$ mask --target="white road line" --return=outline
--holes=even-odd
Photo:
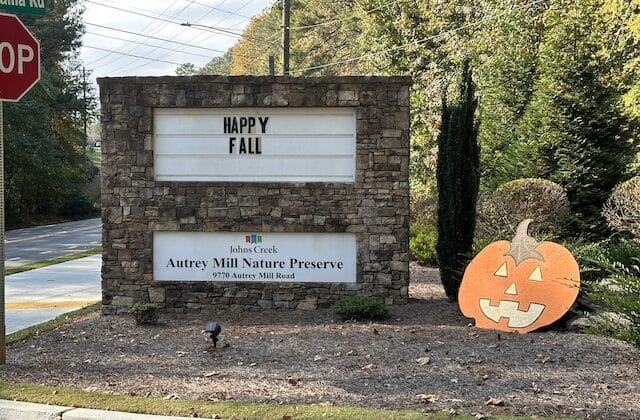
[[[97,225],[87,227],[81,228],[73,230],[69,230],[53,233],[45,234],[24,238],[17,239],[13,240],[5,240],[5,244],[9,244],[21,242],[31,240],[46,238],[51,237],[61,236],[66,234],[80,232],[94,229],[99,228],[101,224]]]

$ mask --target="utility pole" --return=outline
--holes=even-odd
[[[83,115],[84,137],[84,149],[86,155],[88,143],[87,124],[87,92],[86,73],[84,65],[82,69],[83,81]]]
[[[275,76],[275,57],[272,55],[270,55],[269,58],[269,75],[271,76]]]
[[[5,220],[4,216],[5,212],[4,191],[4,162],[3,145],[4,141],[3,136],[3,103],[0,99],[0,365],[6,365],[6,338],[5,315]]]
[[[290,43],[290,0],[283,0],[283,75],[288,76],[289,74],[289,65]]]

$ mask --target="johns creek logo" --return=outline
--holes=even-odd
[[[246,235],[245,238],[245,243],[251,244],[255,244],[262,243],[262,236],[260,235],[252,234],[250,235]]]

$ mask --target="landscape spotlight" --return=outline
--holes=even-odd
[[[212,338],[214,348],[216,348],[217,344],[218,338],[217,338],[221,331],[221,329],[220,325],[216,322],[208,322],[205,327],[205,331],[209,333],[210,333],[211,340]]]

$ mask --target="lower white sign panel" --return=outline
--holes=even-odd
[[[155,281],[238,281],[261,282],[317,282],[356,283],[356,234],[340,233],[236,233],[220,232],[210,233],[188,232],[155,232],[153,240],[153,268]]]

